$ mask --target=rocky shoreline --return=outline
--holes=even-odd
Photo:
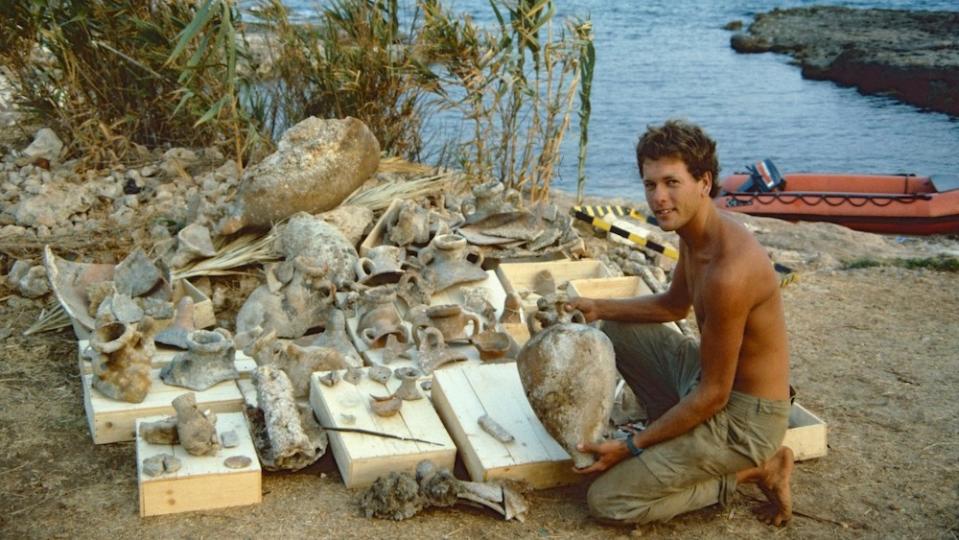
[[[731,36],[731,46],[739,53],[777,52],[791,55],[802,69],[803,76],[810,79],[828,80],[858,88],[863,93],[889,95],[909,104],[959,117],[959,12],[937,12],[815,6],[806,8],[780,9],[758,14],[745,32]]]

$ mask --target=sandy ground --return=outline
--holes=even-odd
[[[797,516],[787,528],[776,531],[756,520],[751,512],[760,493],[746,486],[730,508],[711,507],[662,524],[634,529],[598,525],[586,515],[585,485],[530,493],[531,512],[526,523],[504,522],[489,512],[467,508],[431,510],[403,523],[361,518],[354,493],[344,488],[330,453],[310,469],[294,474],[266,474],[263,479],[263,503],[257,506],[140,519],[133,443],[93,446],[84,415],[75,339],[70,330],[24,337],[19,334],[37,317],[38,307],[0,290],[0,320],[14,332],[0,343],[0,485],[0,538],[257,537],[380,538],[403,536],[430,538],[556,538],[677,537],[885,538],[892,537],[955,538],[959,535],[959,332],[959,274],[886,267],[842,271],[837,262],[861,257],[886,258],[955,251],[956,239],[911,240],[864,235],[833,226],[785,224],[771,220],[748,220],[751,228],[777,258],[801,268],[801,281],[784,289],[792,357],[792,377],[802,403],[829,423],[829,456],[797,464],[793,484]]]

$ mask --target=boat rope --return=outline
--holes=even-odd
[[[799,201],[808,206],[813,207],[823,203],[831,207],[847,205],[858,208],[871,204],[878,207],[886,207],[894,203],[911,204],[921,200],[931,200],[931,194],[864,194],[840,193],[788,192],[749,193],[745,192],[726,192],[721,195],[728,198],[728,206],[733,207],[751,205],[754,201],[762,205],[768,205],[778,202],[789,204]]]
[[[637,211],[625,207],[615,206],[598,207],[574,206],[571,210],[575,218],[590,224],[596,228],[624,238],[642,247],[661,254],[674,260],[678,260],[679,252],[674,247],[652,241],[618,227],[599,217],[587,213],[587,209],[591,209],[594,214],[606,215],[611,213],[623,216],[632,215],[634,211],[638,216],[646,217]],[[799,275],[792,268],[773,261],[773,269],[780,274],[779,286],[782,288],[799,280]]]

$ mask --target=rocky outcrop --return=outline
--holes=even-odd
[[[757,15],[746,34],[737,34],[731,37],[731,46],[740,53],[777,52],[790,54],[802,68],[803,76],[812,79],[822,79],[856,87],[864,93],[886,94],[911,104],[959,117],[959,12],[932,12],[874,9],[863,10],[840,7],[817,6],[773,11]]]

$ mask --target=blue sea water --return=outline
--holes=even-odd
[[[959,173],[959,119],[913,107],[884,96],[868,96],[827,81],[805,80],[787,56],[774,54],[742,55],[732,50],[728,42],[732,33],[721,28],[728,22],[741,19],[747,26],[755,14],[773,9],[811,5],[816,2],[755,0],[646,0],[624,1],[596,0],[556,0],[557,16],[589,16],[593,24],[597,59],[593,84],[586,190],[589,195],[642,198],[633,152],[634,142],[647,125],[679,116],[700,124],[718,141],[722,175],[745,169],[745,165],[769,157],[784,171]],[[824,3],[854,7],[957,11],[957,0],[852,0]],[[563,161],[553,186],[572,191],[576,187],[578,125],[573,122],[563,146]],[[494,18],[486,0],[449,0],[445,3],[455,11],[469,13],[479,22],[492,24]],[[287,4],[301,17],[309,20],[323,2],[287,0]]]

